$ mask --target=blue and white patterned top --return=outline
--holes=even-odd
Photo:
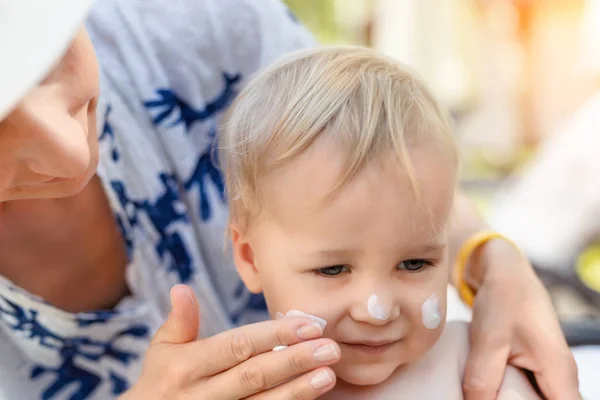
[[[111,311],[72,314],[57,309],[0,277],[0,399],[112,399],[130,386],[138,377],[144,352],[152,335],[165,319],[170,308],[169,291],[172,285],[183,282],[191,286],[198,296],[202,313],[201,335],[209,336],[233,326],[266,318],[265,300],[248,292],[237,275],[230,255],[223,250],[227,210],[223,197],[223,181],[215,162],[215,135],[221,114],[250,75],[285,52],[314,45],[313,39],[278,0],[97,0],[86,25],[97,51],[102,75],[98,119],[101,163],[98,171],[126,242],[130,259],[126,279],[132,294]]]

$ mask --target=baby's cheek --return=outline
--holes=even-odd
[[[445,319],[446,313],[446,300],[445,293],[440,290],[435,290],[438,288],[431,288],[428,290],[422,290],[410,292],[410,297],[404,299],[403,306],[401,304],[401,308],[405,317],[409,320],[410,330],[438,330]]]
[[[446,293],[429,293],[428,295],[424,294],[412,301],[410,307],[410,341],[415,352],[424,353],[430,349],[437,341],[441,335],[445,325],[446,305],[445,296],[441,297]]]
[[[420,310],[421,322],[425,328],[431,330],[435,330],[439,328],[442,324],[445,319],[445,295],[441,299],[438,294],[434,293],[425,299],[422,304]]]
[[[277,313],[286,314],[290,311],[296,310],[311,315],[321,318],[329,322],[336,313],[336,307],[337,303],[329,301],[329,299],[317,292],[310,292],[310,288],[301,287],[297,285],[286,285],[285,287],[278,285],[270,285],[264,288],[265,297],[270,314],[273,319],[276,319]]]

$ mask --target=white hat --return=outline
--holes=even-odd
[[[26,93],[30,89],[43,78],[64,53],[78,30],[82,25],[92,0],[0,0],[0,120],[6,116],[11,109]]]

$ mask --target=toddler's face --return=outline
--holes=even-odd
[[[253,291],[263,291],[272,316],[295,309],[327,320],[325,335],[339,343],[342,353],[341,361],[333,368],[339,378],[351,384],[363,385],[378,384],[386,379],[401,365],[412,362],[433,346],[441,334],[445,320],[447,275],[447,228],[455,187],[455,169],[450,158],[441,151],[427,148],[412,148],[410,152],[421,197],[416,201],[409,178],[381,165],[370,165],[332,197],[326,198],[339,178],[342,162],[334,147],[327,143],[317,143],[297,159],[274,173],[262,184],[265,189],[261,215],[251,222],[248,232],[232,228],[236,264],[247,286]]]

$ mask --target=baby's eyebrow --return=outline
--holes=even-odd
[[[430,243],[426,245],[419,248],[420,251],[424,253],[436,252],[444,250],[447,246],[447,243]]]
[[[320,257],[327,258],[335,258],[352,255],[358,254],[362,253],[362,250],[358,249],[332,248],[334,249],[322,249],[316,252],[315,254]]]
[[[317,251],[313,253],[313,255],[320,258],[329,259],[337,259],[347,257],[355,256],[359,255],[365,251],[359,248],[355,249],[347,248],[333,248],[331,249],[322,249]],[[410,253],[414,252],[420,254],[436,253],[444,250],[447,246],[447,242],[433,242],[422,245],[415,245]]]
[[[299,254],[297,254],[294,260],[300,263],[298,267],[305,267],[308,263],[309,265],[316,264],[320,264],[324,265],[329,264],[343,264],[348,262],[353,258],[353,254],[359,254],[363,252],[359,250],[340,248],[322,248],[320,249],[315,249],[307,250]]]

